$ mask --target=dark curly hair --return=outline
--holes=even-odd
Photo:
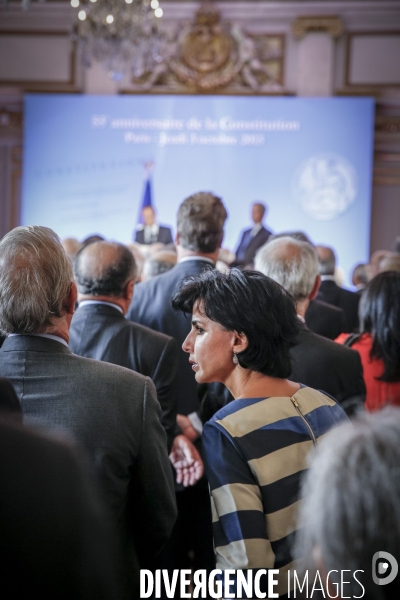
[[[201,301],[201,311],[210,319],[218,323],[228,331],[235,331],[239,334],[245,334],[248,340],[248,347],[237,355],[240,365],[245,368],[260,372],[268,376],[287,379],[292,369],[289,349],[294,345],[298,329],[298,322],[294,300],[280,285],[260,272],[233,268],[227,273],[222,273],[214,269],[207,270],[198,276],[193,276],[182,281],[172,300],[174,309],[191,314],[195,303]]]

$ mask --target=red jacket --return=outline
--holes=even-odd
[[[368,411],[374,411],[383,408],[386,404],[391,404],[400,406],[400,381],[396,382],[390,382],[382,381],[377,379],[383,372],[384,368],[383,361],[375,358],[371,360],[370,356],[370,352],[372,345],[372,338],[370,334],[364,334],[351,345],[351,348],[359,352],[363,368],[363,374],[367,392],[366,397],[365,406]],[[334,341],[343,345],[350,334],[343,333]]]

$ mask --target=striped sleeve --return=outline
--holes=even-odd
[[[218,569],[242,569],[273,568],[275,556],[268,538],[260,487],[256,481],[246,460],[230,435],[214,420],[205,425],[203,433],[203,444],[206,472],[210,484],[214,541]]]

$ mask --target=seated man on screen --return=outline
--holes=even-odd
[[[159,225],[156,223],[155,212],[151,206],[145,206],[142,210],[143,223],[138,226],[135,236],[135,242],[142,244],[149,244],[158,243],[169,244],[173,243],[173,240],[170,227]]]

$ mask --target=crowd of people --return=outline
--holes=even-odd
[[[222,248],[227,211],[222,200],[210,192],[198,192],[184,200],[178,210],[175,243],[168,228],[157,225],[154,210],[147,206],[134,243],[126,246],[94,234],[80,243],[72,237],[61,241],[53,231],[43,226],[16,227],[0,241],[0,483],[1,544],[6,576],[13,582],[16,599],[36,594],[44,599],[123,599],[140,597],[140,570],[240,570],[279,569],[277,591],[283,599],[290,590],[288,572],[296,568],[324,574],[323,590],[336,589],[342,570],[362,571],[358,578],[370,599],[391,598],[400,591],[396,578],[385,586],[377,584],[372,558],[381,550],[400,560],[400,480],[398,464],[400,439],[400,337],[400,252],[379,252],[353,270],[354,292],[342,287],[334,249],[313,243],[303,231],[271,233],[263,224],[267,207],[259,201],[252,206],[253,226],[242,233],[235,255]],[[360,592],[353,580],[347,591]]]

